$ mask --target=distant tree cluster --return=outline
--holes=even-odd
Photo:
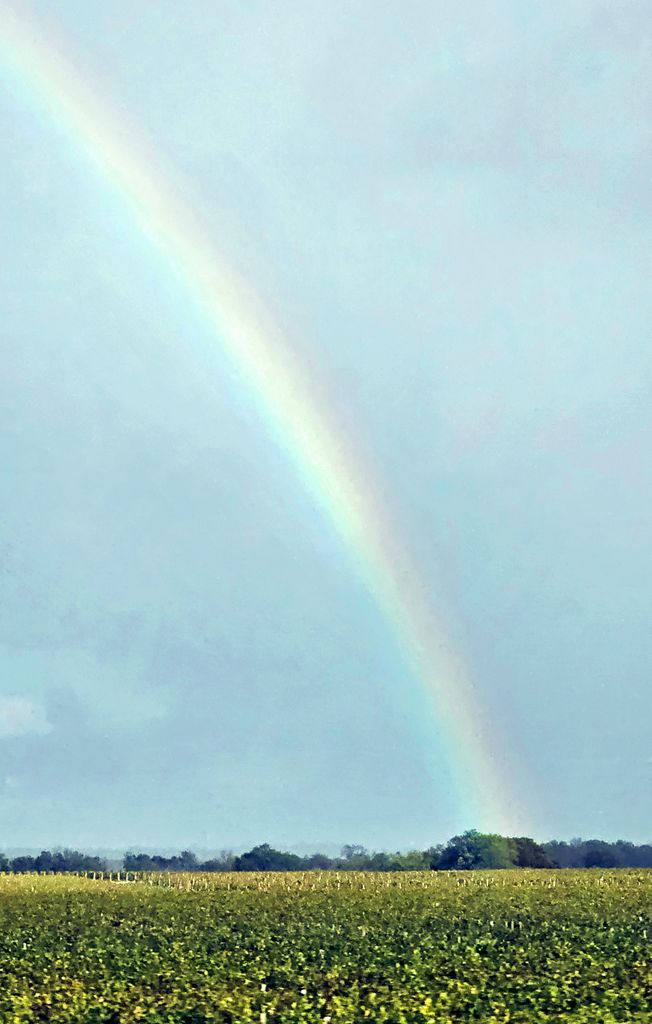
[[[348,870],[390,871],[411,870],[428,870],[431,866],[431,851],[403,853],[369,853],[363,846],[348,845],[343,848],[340,858],[331,858],[319,853],[304,857],[275,850],[267,844],[263,844],[234,859],[233,870],[237,871]]]
[[[191,851],[185,850],[178,855],[169,857],[153,854],[128,852],[124,857],[123,866],[126,871],[138,871],[161,872],[180,871],[187,872],[198,871],[205,872],[233,870],[234,856],[226,852],[218,857],[203,862],[199,861],[196,855]]]
[[[40,872],[52,872],[56,873],[90,871],[106,871],[106,862],[98,857],[85,854],[75,850],[65,849],[54,851],[45,850],[36,856],[26,855],[18,856],[11,859],[0,853],[0,871],[13,873]]]
[[[549,868],[554,866],[545,849],[529,837],[506,837],[496,834],[482,833],[472,830],[450,839],[432,865],[434,870],[497,869],[518,867],[537,868]]]
[[[123,870],[138,872],[184,872],[352,870],[359,871],[470,870],[514,868],[652,868],[652,845],[638,845],[622,840],[612,843],[594,839],[589,840],[553,841],[541,844],[528,837],[509,837],[471,830],[452,838],[445,844],[421,851],[397,852],[370,852],[360,845],[344,845],[339,858],[317,853],[304,857],[275,849],[268,844],[259,845],[238,856],[226,850],[210,860],[200,861],[192,851],[186,850],[170,857],[142,852],[129,852],[124,857]],[[107,871],[107,863],[101,858],[69,849],[51,851],[45,850],[36,856],[26,855],[9,858],[0,852],[0,873]]]
[[[339,856],[332,858],[318,852],[306,857],[274,849],[268,844],[259,845],[238,856],[225,852],[215,859],[200,863],[192,853],[185,851],[178,856],[169,858],[139,853],[129,853],[124,859],[124,869],[138,871],[294,871],[327,870],[386,871],[436,870],[468,870],[513,868],[628,867],[652,867],[652,846],[639,846],[623,841],[610,844],[599,840],[573,840],[569,843],[555,841],[541,844],[528,837],[508,837],[471,830],[452,838],[444,845],[404,853],[370,852],[360,845],[346,845]]]
[[[620,868],[652,868],[652,844],[638,845],[622,840],[611,843],[596,839],[585,840],[581,839],[574,839],[569,842],[552,841],[545,844],[544,848],[555,865],[561,868]]]

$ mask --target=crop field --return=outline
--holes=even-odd
[[[68,1024],[130,1024],[137,1021],[176,1024],[300,1022],[430,1024],[458,1021],[495,1022],[583,1022],[590,1024],[652,1020],[652,871],[527,871],[360,874],[351,873],[182,875],[90,877],[25,875],[0,877],[0,1021],[4,1024],[47,1021]]]

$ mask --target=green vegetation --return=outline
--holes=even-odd
[[[0,878],[0,1020],[5,1024],[46,1021],[52,1024],[212,1024],[325,1022],[329,1024],[445,1024],[451,1022],[610,1024],[627,1021],[650,1022],[652,1001],[652,872],[651,871],[545,871],[366,873],[353,872],[186,874],[141,875],[126,883],[71,876],[5,875]]]
[[[4,855],[0,853],[0,871],[17,873],[32,872],[52,872],[57,873],[91,871],[102,871],[106,866],[105,862],[99,857],[88,855],[75,850],[65,849],[53,852],[44,850],[36,856],[27,855],[17,856],[10,860]]]
[[[444,845],[405,852],[369,852],[360,845],[345,845],[339,858],[317,853],[302,857],[294,853],[276,850],[268,844],[261,844],[238,856],[228,851],[202,862],[189,850],[170,856],[140,852],[127,852],[121,866],[128,872],[320,871],[328,870],[377,871],[466,870],[513,868],[566,868],[595,867],[652,868],[652,846],[635,844],[621,840],[611,844],[600,840],[573,840],[569,843],[556,841],[540,844],[527,837],[509,837],[470,830],[461,835],[454,836]],[[23,855],[9,859],[0,852],[0,872],[24,873],[33,872],[61,873],[89,871],[101,872],[107,870],[107,863],[100,858],[73,850],[45,851],[37,856]]]
[[[636,868],[652,868],[652,846],[619,841],[612,843],[596,840],[575,839],[568,843],[555,841],[539,844],[527,837],[507,837],[470,830],[452,838],[444,845],[435,846],[423,851],[369,853],[363,846],[349,845],[344,847],[340,857],[331,858],[318,853],[305,857],[273,849],[267,844],[259,845],[238,857],[225,851],[218,857],[200,864],[194,854],[188,851],[172,857],[142,853],[127,853],[122,866],[128,871],[289,871],[328,870],[387,871],[502,869],[514,867],[531,868],[627,867]]]

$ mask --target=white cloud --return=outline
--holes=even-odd
[[[44,706],[29,699],[16,696],[0,697],[0,739],[26,736],[31,735],[41,736],[46,735],[52,731],[52,726],[48,720]]]
[[[33,695],[30,699],[13,696],[0,697],[0,740],[8,736],[33,734],[42,735],[53,731],[44,709],[44,698],[58,705],[71,695],[81,705],[89,726],[102,734],[127,732],[167,718],[176,706],[182,683],[164,685],[153,679],[155,658],[151,648],[156,646],[156,635],[145,631],[137,633],[135,641],[129,641],[131,649],[123,650],[118,639],[112,639],[112,620],[107,620],[101,625],[107,638],[102,654],[90,649],[66,647],[15,651],[0,644],[0,678],[12,680],[16,689],[30,690]],[[46,680],[39,695],[33,680]],[[14,724],[18,720],[25,725],[20,732]]]

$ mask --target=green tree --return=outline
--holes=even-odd
[[[442,869],[472,870],[483,869],[499,869],[513,867],[517,851],[515,840],[495,834],[485,834],[473,829],[461,834],[450,839],[440,857],[438,867]]]
[[[35,857],[28,855],[18,856],[11,861],[11,870],[15,873],[21,873],[35,871]]]
[[[281,871],[302,870],[304,866],[302,858],[294,854],[282,852],[274,849],[267,844],[262,844],[236,858],[234,864],[234,871]]]
[[[341,856],[343,860],[348,861],[359,860],[368,856],[367,851],[364,846],[355,844],[347,844],[342,847]]]
[[[586,843],[586,849],[583,858],[584,866],[588,868],[594,867],[605,868],[611,868],[619,866],[619,860],[617,852],[614,848],[615,844],[611,844],[600,840],[591,840]]]
[[[180,870],[188,872],[196,871],[198,868],[198,860],[196,856],[192,851],[185,850],[179,855]]]
[[[527,868],[549,868],[554,867],[554,863],[542,846],[529,837],[517,837],[512,840],[516,845],[516,856],[514,862],[515,866]]]
[[[128,852],[125,856],[123,862],[123,866],[126,871],[144,872],[157,870],[157,866],[150,855],[143,853]]]

